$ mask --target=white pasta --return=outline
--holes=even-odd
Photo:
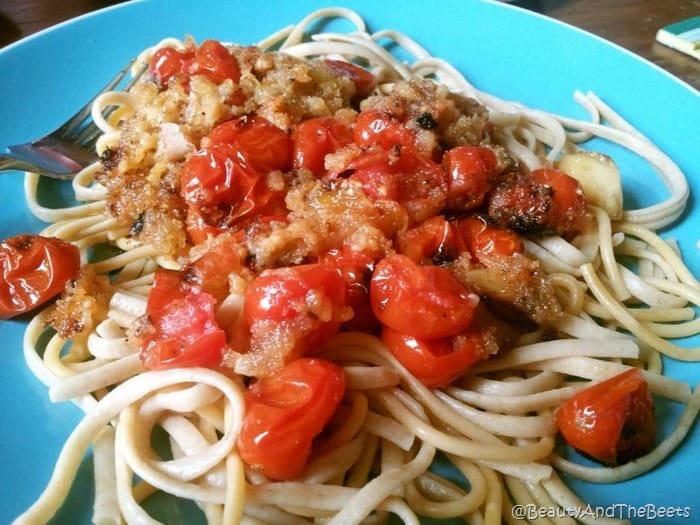
[[[569,508],[586,506],[558,477],[557,470],[591,482],[615,482],[637,476],[659,465],[686,438],[700,406],[699,390],[662,374],[661,354],[681,361],[700,360],[700,348],[685,348],[666,340],[700,334],[700,286],[675,249],[653,232],[679,218],[690,195],[687,181],[673,161],[592,93],[574,95],[591,118],[584,122],[499,99],[474,87],[452,66],[401,33],[391,30],[369,33],[361,16],[345,8],[322,9],[258,43],[297,58],[336,57],[365,64],[379,78],[379,91],[389,92],[399,79],[433,77],[455,93],[475,98],[488,109],[495,140],[526,169],[553,165],[562,153],[585,148],[585,141],[596,136],[629,149],[650,163],[670,192],[669,199],[645,208],[625,211],[621,220],[611,219],[603,209],[590,207],[596,228],[571,240],[556,236],[524,239],[525,251],[549,275],[565,313],[551,325],[523,335],[513,349],[480,362],[447,387],[430,389],[413,376],[377,337],[357,332],[340,332],[319,351],[344,370],[346,391],[337,424],[324,437],[301,476],[291,481],[272,481],[244,464],[236,447],[245,412],[246,380],[231,369],[213,370],[196,367],[149,371],[129,337],[146,310],[156,268],[180,269],[185,259],[162,253],[155,243],[141,243],[109,212],[107,188],[96,181],[101,164],[87,168],[72,181],[78,205],[54,210],[38,203],[38,175],[26,174],[25,195],[32,214],[50,224],[42,234],[60,237],[80,247],[82,261],[99,275],[107,275],[110,298],[105,312],[88,332],[69,342],[55,335],[41,345],[48,312],[41,312],[27,325],[23,353],[30,371],[47,386],[51,401],[72,401],[86,413],[65,444],[44,492],[14,523],[32,525],[48,521],[62,504],[84,455],[92,445],[96,469],[94,523],[159,523],[142,508],[143,499],[157,490],[197,503],[207,523],[245,524],[384,523],[391,512],[408,524],[419,524],[421,515],[438,519],[462,516],[466,523],[511,523],[514,504]],[[641,367],[652,393],[687,405],[674,431],[640,460],[617,467],[586,467],[554,452],[557,430],[554,411],[580,390],[634,367]],[[94,104],[92,116],[104,135],[97,146],[101,154],[120,142],[121,121],[137,110],[138,100],[129,93],[104,93]],[[231,292],[217,312],[218,319],[237,320],[245,303],[239,275],[229,279]],[[180,160],[190,153],[189,129],[171,128],[178,138],[177,153],[158,142],[159,137],[146,137],[168,161]],[[350,32],[307,35],[314,20],[342,17],[355,28]],[[468,490],[429,470],[439,452],[469,482]],[[161,48],[187,49],[188,43],[170,37],[141,52],[134,67],[138,71]],[[155,428],[166,434],[171,457],[165,458],[150,443]],[[90,260],[92,250],[105,243],[120,250],[98,261]],[[399,61],[390,50],[396,44],[415,58],[410,62]],[[639,268],[623,266],[622,257],[634,258]],[[107,105],[117,107],[108,119],[102,115]]]

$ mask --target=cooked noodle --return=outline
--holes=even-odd
[[[700,303],[700,287],[675,250],[653,232],[680,217],[690,193],[685,177],[670,159],[592,93],[574,95],[590,115],[590,122],[549,114],[480,92],[444,61],[434,57],[407,36],[393,31],[367,32],[361,17],[345,9],[324,9],[262,41],[261,46],[299,57],[335,56],[366,61],[380,80],[379,90],[390,91],[395,80],[427,76],[488,106],[496,140],[529,169],[554,160],[594,136],[622,145],[649,162],[669,189],[669,199],[645,208],[625,211],[621,220],[612,220],[602,208],[593,209],[598,231],[569,241],[556,237],[527,239],[526,250],[549,273],[566,314],[555,327],[562,338],[540,342],[541,333],[526,334],[516,348],[479,364],[448,388],[430,390],[413,377],[375,337],[359,333],[341,333],[328,343],[324,354],[344,368],[348,385],[341,424],[316,453],[299,480],[274,483],[246,470],[234,446],[244,413],[242,380],[199,367],[147,372],[126,337],[130,324],[143,313],[156,266],[177,267],[178,262],[151,245],[134,242],[108,211],[105,188],[94,180],[100,164],[85,169],[72,183],[79,206],[50,210],[37,201],[38,175],[26,174],[25,191],[31,212],[51,225],[42,233],[68,239],[80,248],[85,264],[93,247],[107,242],[121,249],[121,253],[91,264],[98,274],[116,274],[110,284],[111,300],[105,314],[87,336],[68,342],[55,335],[41,348],[45,314],[39,314],[28,326],[23,347],[29,369],[48,387],[51,401],[74,400],[86,413],[65,444],[44,493],[15,523],[45,523],[60,507],[84,454],[92,444],[96,471],[95,523],[156,523],[140,505],[155,490],[197,502],[208,523],[383,523],[391,512],[407,523],[419,523],[419,516],[439,518],[460,517],[475,523],[513,522],[510,508],[517,503],[566,508],[585,506],[558,477],[556,470],[593,482],[614,482],[640,475],[658,465],[685,438],[700,406],[698,390],[662,375],[660,354],[684,361],[700,359],[700,348],[685,349],[666,340],[699,334],[700,326],[694,310]],[[554,409],[580,389],[632,367],[643,366],[653,394],[688,405],[673,432],[640,460],[615,468],[582,466],[555,454]],[[98,99],[92,113],[104,134],[97,146],[101,152],[119,140],[118,120],[133,112],[135,101],[129,93],[109,93]],[[312,34],[315,20],[341,16],[357,28],[350,34]],[[428,470],[439,451],[468,483],[461,486]],[[154,427],[160,427],[167,435],[173,459],[164,459],[150,445]],[[390,42],[415,56],[412,63],[399,62],[388,50]],[[139,62],[148,62],[157,46],[185,47],[180,41],[170,38],[143,52]],[[635,274],[619,263],[622,257],[637,259],[639,271]],[[112,104],[119,108],[105,121],[101,111]]]

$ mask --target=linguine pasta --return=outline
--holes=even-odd
[[[92,446],[95,468],[94,523],[156,523],[141,505],[156,490],[196,502],[207,523],[341,524],[386,522],[390,512],[407,524],[418,524],[421,516],[440,519],[458,517],[469,523],[513,523],[512,506],[529,504],[566,509],[586,507],[561,479],[561,473],[596,483],[613,483],[640,475],[659,465],[685,438],[700,408],[700,391],[663,374],[662,356],[685,361],[700,360],[700,348],[684,348],[669,340],[699,334],[700,283],[687,269],[675,246],[654,232],[679,218],[690,195],[687,181],[674,162],[591,92],[574,94],[591,118],[583,121],[528,108],[478,90],[446,61],[434,57],[407,36],[393,31],[368,32],[361,17],[347,9],[323,9],[260,42],[258,46],[300,58],[329,57],[365,62],[379,80],[378,90],[389,93],[396,81],[427,77],[487,106],[495,140],[529,170],[555,162],[564,154],[581,151],[594,136],[631,150],[652,165],[669,190],[667,200],[614,217],[596,203],[591,204],[596,230],[569,240],[553,236],[526,239],[526,254],[540,261],[566,314],[553,327],[560,337],[544,340],[542,330],[524,334],[512,350],[477,364],[449,387],[429,389],[411,375],[375,336],[356,332],[341,332],[325,345],[324,355],[345,369],[347,388],[340,419],[298,479],[273,482],[246,468],[235,447],[244,412],[242,378],[199,367],[147,371],[128,339],[128,328],[143,314],[156,267],[178,267],[178,260],[153,244],[136,242],[108,211],[106,189],[95,180],[101,164],[87,168],[72,181],[77,205],[63,209],[48,209],[37,202],[38,175],[26,174],[25,191],[29,207],[36,217],[51,223],[42,234],[66,239],[79,247],[84,261],[99,275],[111,274],[106,311],[93,313],[92,330],[70,341],[55,333],[43,344],[47,312],[39,313],[28,325],[23,343],[27,366],[47,387],[52,402],[74,401],[86,413],[64,446],[45,490],[15,524],[47,522],[61,505],[83,457]],[[673,431],[641,459],[618,467],[588,467],[554,451],[557,429],[552,415],[559,405],[585,387],[613,376],[631,367],[642,368],[653,395],[686,405]],[[102,132],[97,151],[103,152],[122,138],[120,122],[136,110],[137,100],[131,93],[108,93],[96,100],[93,115]],[[312,33],[316,20],[342,16],[356,27],[349,33]],[[186,43],[170,38],[141,53],[136,68],[148,63],[155,50],[167,46],[183,49]],[[438,456],[467,482],[457,483],[430,469]],[[150,446],[155,427],[167,434],[170,458]],[[96,261],[89,259],[94,247],[106,244],[118,248],[118,254]],[[387,49],[398,45],[414,59],[400,62]],[[117,107],[108,119],[102,117],[103,108]],[[602,518],[595,523],[618,523],[614,518]]]

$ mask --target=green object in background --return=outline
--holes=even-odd
[[[700,16],[696,16],[691,18],[674,23],[659,29],[656,35],[656,40],[662,44],[687,54],[699,60],[700,60]]]

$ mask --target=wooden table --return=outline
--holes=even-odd
[[[700,90],[700,61],[657,43],[654,38],[658,28],[683,19],[700,15],[700,0],[694,0],[544,0],[521,0],[512,3],[574,25],[620,45],[639,55],[648,59]],[[84,13],[121,2],[117,0],[73,0],[69,2],[54,0],[2,0],[0,7],[0,46],[3,46],[39,30]]]

